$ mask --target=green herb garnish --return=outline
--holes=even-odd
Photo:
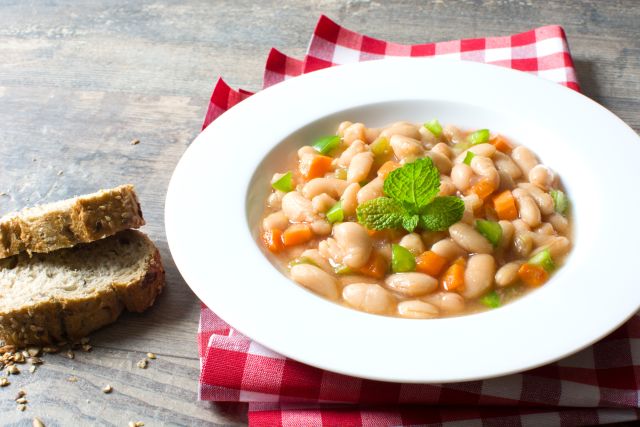
[[[289,192],[293,190],[293,182],[292,173],[293,172],[289,171],[272,183],[272,187],[277,190],[285,192]]]
[[[440,231],[461,220],[464,212],[464,203],[460,198],[453,196],[437,197],[440,186],[440,174],[430,158],[423,158],[407,164],[391,172],[384,182],[383,191],[386,196],[370,200],[358,206],[357,211],[358,222],[370,229],[379,230],[394,228],[403,228],[411,232],[417,227],[431,231]]]
[[[500,307],[501,303],[501,299],[500,297],[495,290],[490,292],[481,298],[480,302],[486,306],[490,308],[496,308]]]
[[[410,272],[415,271],[416,263],[414,255],[410,251],[404,247],[397,244],[392,244],[392,270],[394,273],[401,272]]]
[[[555,211],[563,215],[567,212],[569,206],[569,202],[568,198],[564,192],[560,190],[550,190],[550,194],[554,202],[554,207]]]
[[[330,153],[334,149],[340,145],[341,139],[338,135],[332,135],[323,137],[322,137],[315,141],[312,147],[322,155],[326,155]]]
[[[434,119],[424,124],[424,127],[430,131],[436,138],[440,138],[442,134],[442,127],[438,120]]]
[[[543,268],[548,272],[552,272],[555,268],[555,264],[548,248],[539,252],[529,259],[528,263],[532,264],[537,265]]]
[[[488,142],[490,137],[490,133],[488,129],[480,129],[468,135],[467,140],[471,145],[475,145]]]

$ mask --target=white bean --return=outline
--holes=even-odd
[[[547,221],[552,224],[554,228],[559,234],[566,235],[569,230],[569,223],[566,217],[558,213],[554,213],[547,217]]]
[[[390,140],[394,135],[404,136],[416,140],[421,140],[421,135],[417,126],[413,124],[406,122],[397,122],[383,129],[380,134],[381,137],[384,137]]]
[[[423,155],[424,150],[420,141],[406,136],[395,134],[390,139],[390,144],[396,157],[401,160],[412,160]]]
[[[443,312],[447,314],[454,314],[459,313],[463,311],[465,307],[465,301],[463,297],[459,294],[454,292],[438,292],[424,298],[424,300],[436,306]]]
[[[533,248],[533,243],[532,232],[520,232],[516,231],[513,241],[513,249],[515,253],[524,258],[528,256],[531,252]]]
[[[543,165],[540,164],[533,167],[529,172],[528,176],[529,182],[544,190],[548,190],[552,185],[555,179],[555,175],[551,169]]]
[[[500,243],[500,248],[505,248],[510,246],[515,232],[515,228],[513,224],[509,221],[503,220],[498,221],[502,231],[502,235]]]
[[[287,228],[289,224],[289,221],[286,215],[282,211],[278,211],[270,214],[263,219],[263,229],[266,230],[276,229],[283,230]]]
[[[361,188],[359,183],[352,183],[346,188],[341,197],[342,207],[345,216],[351,216],[355,214],[358,204],[357,195]]]
[[[267,200],[267,205],[271,208],[276,209],[280,209],[282,204],[282,200],[284,196],[286,193],[279,190],[274,190],[274,192],[270,194]]]
[[[453,153],[449,145],[445,143],[440,142],[435,145],[431,150],[432,152],[436,152],[445,156],[449,159],[451,160],[453,156]],[[427,131],[430,133],[428,130]]]
[[[345,286],[356,283],[362,283],[377,284],[378,280],[372,277],[361,275],[339,275],[339,281],[342,286]]]
[[[338,299],[338,282],[336,278],[318,267],[308,264],[299,264],[293,266],[290,271],[292,279],[303,286],[324,297],[333,300]]]
[[[461,222],[459,222],[449,227],[449,232],[452,239],[461,247],[469,252],[474,253],[489,254],[493,252],[493,245],[483,236],[471,226]]]
[[[539,163],[535,155],[532,151],[527,148],[523,146],[516,146],[512,151],[511,156],[512,158],[524,174],[528,177],[529,171]]]
[[[370,256],[372,249],[372,243],[371,238],[364,227],[359,224],[352,222],[344,222],[333,227],[333,236],[343,251],[344,255],[342,262],[349,267],[355,269],[362,267],[366,264]]]
[[[308,160],[318,155],[318,152],[313,147],[309,146],[302,146],[297,152],[299,160],[304,161]]]
[[[518,271],[523,262],[511,262],[504,265],[496,272],[495,277],[495,281],[498,287],[505,287],[510,285],[514,283],[518,280]]]
[[[366,139],[365,126],[361,123],[356,123],[351,125],[344,130],[343,138],[344,144],[351,145],[354,141],[358,140],[362,141]]]
[[[474,173],[470,166],[463,163],[459,163],[454,165],[451,171],[451,177],[452,181],[459,191],[463,192],[466,191],[471,185],[471,179]]]
[[[419,127],[419,132],[421,137],[420,139],[425,147],[427,148],[432,147],[438,143],[438,138],[437,138],[427,129],[423,126]]]
[[[407,272],[405,273],[396,273],[389,276],[385,279],[385,283],[388,288],[404,296],[413,297],[424,295],[432,292],[438,288],[438,280],[426,274],[417,272]]]
[[[335,199],[339,198],[345,190],[349,183],[340,179],[329,177],[322,178],[315,178],[309,181],[302,189],[302,193],[306,198],[311,199],[316,196],[323,193],[327,194]]]
[[[465,271],[464,278],[464,288],[461,294],[466,298],[476,298],[488,291],[492,287],[496,268],[493,256],[485,254],[477,254],[469,257]]]
[[[366,201],[381,197],[384,195],[383,190],[384,180],[380,177],[376,177],[371,181],[360,189],[357,194],[357,200],[358,204],[362,204]]]
[[[453,125],[445,125],[443,128],[443,135],[446,139],[448,141],[454,144],[458,144],[465,141],[463,132],[460,129]]]
[[[569,239],[563,236],[556,236],[551,239],[551,242],[537,249],[533,252],[535,254],[545,249],[548,249],[552,258],[557,260],[563,256],[568,252],[571,247],[571,243]]]
[[[311,199],[313,211],[316,213],[323,213],[330,209],[337,201],[326,193],[322,193],[316,196]]]
[[[466,251],[450,238],[446,238],[434,244],[431,248],[433,252],[445,258],[450,261],[453,261],[458,258],[462,256],[466,255]]]
[[[305,259],[309,261],[313,264],[325,271],[332,274],[334,270],[328,260],[321,255],[318,249],[307,249],[301,253],[300,258],[304,260]]]
[[[381,314],[389,312],[395,303],[395,297],[389,292],[378,284],[360,283],[355,283],[347,285],[343,290],[342,295],[344,301],[356,309],[367,312],[377,314]]]
[[[310,222],[315,218],[311,201],[298,192],[296,190],[285,194],[282,200],[282,211],[289,220],[293,222]]]
[[[453,195],[457,193],[457,188],[454,184],[450,177],[446,175],[441,175],[440,178],[439,196],[448,196]]]
[[[508,174],[502,171],[498,171],[499,176],[500,180],[500,185],[498,188],[498,192],[500,192],[513,189],[515,186],[515,182],[512,177]]]
[[[382,129],[380,128],[365,128],[365,141],[367,144],[371,144],[373,142],[378,138],[380,134]]]
[[[431,158],[434,164],[441,174],[447,175],[450,174],[452,167],[452,162],[447,156],[438,152],[430,151],[426,153],[427,157]]]
[[[439,311],[437,307],[433,305],[423,301],[417,300],[408,300],[399,303],[397,309],[398,313],[401,317],[419,319],[435,318],[439,316]]]
[[[512,192],[516,202],[520,218],[531,227],[537,227],[541,222],[541,213],[539,207],[529,193],[520,188],[515,188]]]
[[[522,176],[522,172],[518,165],[513,161],[511,157],[499,151],[496,151],[493,157],[493,160],[496,168],[499,172],[503,172],[509,175],[514,180],[519,178]]]
[[[310,223],[310,227],[314,234],[320,236],[329,235],[332,230],[332,226],[326,219],[322,218],[317,218]]]
[[[518,187],[526,190],[529,194],[534,200],[538,206],[542,215],[547,215],[554,213],[554,203],[553,199],[550,194],[544,191],[537,186],[532,184],[526,183],[519,183]]]
[[[425,251],[425,247],[419,234],[415,233],[411,233],[406,235],[399,241],[399,245],[402,246],[411,252],[415,256],[419,255]]]
[[[361,140],[356,140],[343,152],[337,160],[337,164],[343,168],[347,168],[355,155],[366,151],[366,145]]]
[[[349,167],[347,173],[347,182],[350,183],[360,182],[366,179],[370,171],[374,161],[374,155],[370,152],[363,152],[355,155],[350,162]]]
[[[467,156],[468,152],[471,152],[477,156],[481,156],[485,157],[490,158],[494,156],[496,152],[495,146],[491,144],[487,143],[483,143],[481,144],[475,145],[465,150],[455,158],[454,163],[458,164],[463,162]]]
[[[498,188],[500,183],[500,177],[491,159],[487,157],[477,155],[471,160],[470,165],[471,169],[478,175],[487,179],[493,184],[493,188]]]
[[[339,124],[336,134],[341,137],[344,135],[345,130],[353,124],[352,122],[348,121],[344,121]]]

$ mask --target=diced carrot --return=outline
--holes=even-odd
[[[440,274],[447,263],[447,259],[439,255],[434,252],[429,250],[422,253],[416,259],[416,271],[424,273],[437,278]]]
[[[464,286],[465,261],[463,258],[459,258],[446,270],[441,279],[441,287],[446,291],[451,291],[462,290]]]
[[[486,199],[489,195],[495,191],[495,187],[493,182],[490,179],[484,178],[477,182],[471,187],[469,189],[467,193],[468,194],[474,193],[482,200]]]
[[[510,190],[506,190],[493,197],[493,206],[495,211],[497,215],[500,220],[514,220],[518,218],[518,212],[516,204],[515,199]]]
[[[331,171],[332,167],[332,158],[327,156],[318,155],[313,157],[313,158],[310,162],[307,170],[301,170],[303,176],[306,180],[310,180],[314,178],[323,177],[326,173]]]
[[[542,267],[534,264],[524,263],[526,264],[522,264],[518,270],[518,275],[522,281],[527,285],[532,286],[539,286],[543,284],[548,280],[549,276],[548,272]]]
[[[377,251],[373,251],[366,265],[360,268],[358,272],[364,275],[378,279],[382,279],[385,275],[387,271],[389,263],[385,257]]]
[[[509,141],[505,138],[502,136],[498,135],[489,142],[493,145],[494,145],[497,150],[502,152],[505,153],[509,153],[512,151],[513,147]]]
[[[391,160],[386,162],[378,169],[377,174],[378,177],[382,177],[384,180],[388,175],[389,173],[398,168],[402,166],[397,162]]]
[[[304,224],[293,224],[286,229],[282,235],[282,241],[285,247],[289,247],[298,245],[307,242],[313,238],[313,233],[311,229],[308,225]]]
[[[283,236],[282,230],[278,229],[270,229],[263,232],[262,238],[265,245],[270,251],[276,253],[282,251],[285,247],[282,238],[282,234]]]

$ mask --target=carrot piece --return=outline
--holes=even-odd
[[[497,215],[500,220],[514,220],[518,218],[518,212],[515,200],[510,190],[506,190],[493,197],[493,206],[495,211]]]
[[[464,286],[465,260],[462,258],[458,258],[445,272],[441,279],[441,286],[445,291],[449,291],[462,290]]]
[[[493,145],[494,145],[497,150],[502,152],[505,153],[509,153],[512,151],[513,147],[511,144],[505,137],[498,135],[489,142]]]
[[[298,245],[307,242],[313,238],[313,233],[311,229],[308,225],[304,224],[293,224],[286,229],[282,235],[282,241],[285,247],[289,247]]]
[[[378,169],[377,174],[378,177],[382,177],[384,180],[388,175],[389,173],[398,168],[402,166],[397,162],[391,160],[386,162]]]
[[[360,268],[358,272],[364,275],[378,279],[382,279],[385,275],[387,271],[389,263],[385,257],[377,251],[373,251],[366,265]]]
[[[333,159],[330,157],[321,155],[317,155],[310,161],[307,171],[301,171],[303,175],[306,180],[310,180],[314,178],[323,177],[326,173],[331,171],[332,167],[332,163]]]
[[[522,264],[518,270],[518,275],[522,281],[527,285],[532,286],[539,286],[543,284],[549,279],[549,274],[543,267],[533,264],[526,263]]]
[[[272,252],[276,253],[282,251],[285,247],[282,238],[282,234],[283,236],[282,230],[278,229],[272,229],[263,231],[262,239],[266,247]]]
[[[467,195],[473,193],[474,193],[482,200],[486,199],[489,195],[495,191],[496,189],[493,182],[487,178],[483,178],[476,182],[473,186],[468,189]]]
[[[447,263],[447,259],[439,255],[434,252],[429,250],[422,253],[416,259],[416,271],[424,273],[429,275],[433,277],[438,277],[443,269]]]

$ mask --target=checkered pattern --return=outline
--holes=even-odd
[[[640,315],[636,315],[623,326],[603,340],[572,356],[553,364],[522,373],[489,380],[440,385],[386,383],[345,376],[308,366],[274,353],[234,330],[203,305],[201,311],[198,339],[201,362],[200,395],[201,400],[249,402],[249,422],[257,426],[345,426],[427,425],[448,426],[570,426],[602,424],[621,421],[640,420]],[[409,46],[386,42],[350,31],[322,16],[317,25],[304,61],[291,58],[274,49],[269,53],[264,76],[264,88],[307,72],[350,62],[397,56],[446,56],[500,65],[536,74],[579,91],[564,32],[560,26],[549,26],[510,36],[452,41]],[[215,87],[205,121],[204,127],[225,111],[249,96],[250,92],[232,89],[220,79]]]

